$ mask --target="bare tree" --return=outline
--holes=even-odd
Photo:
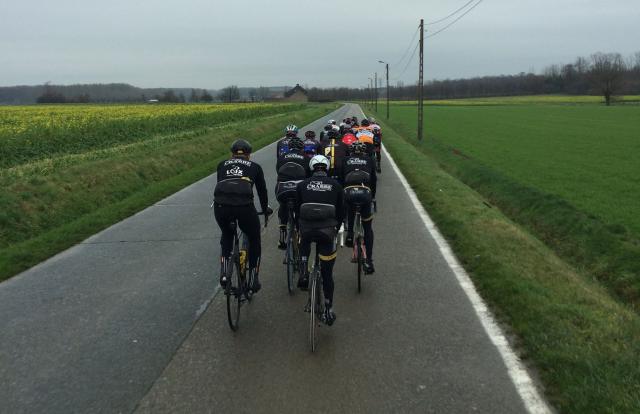
[[[591,56],[592,63],[591,67],[590,76],[591,81],[595,88],[601,92],[605,99],[606,105],[610,105],[612,97],[619,91],[622,85],[623,77],[625,70],[625,66],[624,61],[621,55],[617,53],[597,53]]]
[[[218,98],[224,102],[231,102],[238,101],[240,98],[240,93],[239,89],[236,85],[232,85],[222,89],[218,95]]]

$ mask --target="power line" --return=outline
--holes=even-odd
[[[418,26],[409,45],[407,49],[400,60],[398,61],[393,65],[394,67],[400,64],[404,59],[411,48],[419,31],[420,27]]]
[[[426,25],[431,25],[439,23],[448,19],[456,14],[465,8],[475,0],[470,0],[464,5],[450,14],[443,18],[438,20],[427,23],[424,24]]]
[[[425,37],[426,38],[424,39],[433,37],[445,30],[454,24],[471,11],[480,4],[484,0],[479,0],[478,2],[471,7],[461,15],[445,26],[437,31]]]
[[[411,56],[411,57],[407,63],[407,64],[399,76],[393,79],[394,80],[399,80],[404,74],[412,62],[418,48],[419,44],[420,43],[417,43]]]

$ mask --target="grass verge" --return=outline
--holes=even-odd
[[[490,207],[482,196],[443,170],[435,159],[416,148],[413,144],[399,135],[388,125],[382,124],[385,135],[385,145],[392,154],[419,198],[449,242],[485,300],[489,303],[499,320],[507,324],[515,335],[520,354],[535,366],[543,383],[548,400],[563,413],[623,413],[640,412],[640,316],[627,306],[612,298],[606,289],[561,259],[542,242],[510,220],[497,209]]]
[[[302,126],[335,109],[338,105],[310,105],[307,109],[296,112],[257,118],[248,125],[244,122],[227,124],[221,127],[207,129],[203,134],[193,133],[155,137],[146,141],[68,157],[63,160],[44,161],[0,172],[0,184],[3,188],[0,197],[0,280],[6,279],[77,243],[89,236],[119,221],[188,185],[214,172],[217,163],[227,155],[229,144],[241,134],[248,137],[256,150],[268,144],[281,135],[281,126],[292,122]]]

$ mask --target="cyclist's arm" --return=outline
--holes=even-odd
[[[257,172],[255,181],[256,189],[257,190],[260,203],[263,212],[266,212],[268,207],[268,195],[263,171],[260,165],[254,164],[257,168]]]
[[[375,162],[371,159],[367,161],[370,167],[371,175],[370,174],[371,180],[371,186],[372,196],[375,200],[377,188],[377,176],[376,169],[374,163]]]
[[[336,219],[338,223],[338,227],[341,225],[344,219],[344,212],[345,208],[344,207],[343,188],[339,183],[337,187],[338,195],[337,193],[336,214]]]

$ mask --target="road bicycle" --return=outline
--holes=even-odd
[[[253,283],[252,276],[248,270],[249,254],[248,237],[242,232],[239,236],[237,220],[233,220],[231,224],[234,234],[232,254],[229,258],[223,258],[223,271],[226,276],[227,282],[224,291],[226,299],[228,322],[232,331],[237,331],[239,327],[240,311],[242,305],[251,301],[253,293],[251,289]],[[265,228],[268,222],[268,215],[265,215]],[[258,215],[264,215],[261,211]]]
[[[295,223],[294,216],[295,200],[291,199],[287,199],[288,214],[288,218],[286,236],[286,247],[284,263],[285,263],[287,275],[287,285],[289,293],[292,294],[295,292],[294,277],[295,273],[301,274],[301,264],[299,244],[299,234]]]

